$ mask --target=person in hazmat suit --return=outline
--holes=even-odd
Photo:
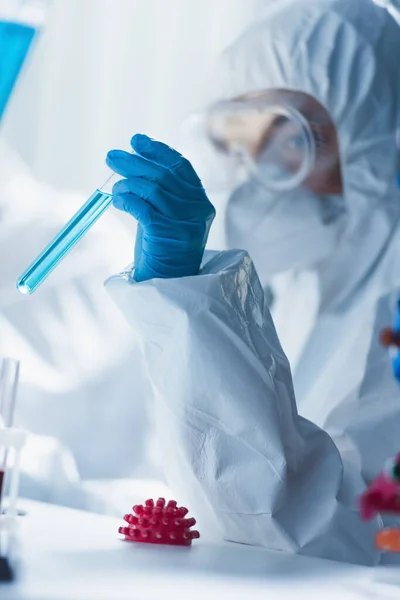
[[[116,149],[108,154],[108,164],[123,177],[114,187],[114,205],[134,216],[139,223],[134,265],[106,282],[106,287],[138,335],[155,396],[159,438],[165,475],[176,497],[190,506],[202,529],[227,540],[279,550],[368,565],[378,564],[382,557],[374,545],[374,535],[382,525],[381,518],[364,524],[358,513],[358,498],[389,456],[399,451],[400,402],[392,403],[391,410],[382,410],[378,391],[368,403],[363,403],[370,380],[368,357],[374,334],[386,324],[378,309],[380,297],[400,287],[399,244],[400,194],[396,184],[398,153],[395,134],[400,122],[399,28],[390,14],[370,0],[283,0],[269,7],[224,54],[218,76],[212,79],[218,91],[197,122],[197,145],[203,160],[210,151],[211,178],[204,160],[193,161],[198,172],[176,151],[141,134],[132,138],[133,155]],[[228,250],[203,253],[215,213],[206,191],[214,179],[226,192],[226,201],[216,205],[224,224]],[[264,290],[277,274],[285,273],[284,284],[276,284],[271,316]],[[393,375],[389,369],[373,373],[376,390]]]

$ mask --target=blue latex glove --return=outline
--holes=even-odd
[[[210,228],[215,215],[215,209],[209,201],[199,178],[188,160],[170,147],[138,133],[131,139],[131,145],[135,153],[131,154],[121,150],[111,150],[107,156],[107,163],[110,168],[125,178],[115,184],[113,188],[113,203],[115,207],[132,215],[138,222],[134,261],[134,280],[139,282],[155,278],[172,278],[196,275],[199,271]]]

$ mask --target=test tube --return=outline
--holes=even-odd
[[[33,293],[55,268],[68,253],[79,241],[111,204],[112,200],[112,185],[122,177],[114,173],[107,180],[102,186],[98,188],[38,256],[17,280],[17,289],[23,294],[27,295]]]
[[[0,359],[0,428],[12,428],[14,413],[17,389],[19,377],[19,361],[9,358]],[[1,513],[7,458],[8,453],[6,447],[0,447],[0,515]]]

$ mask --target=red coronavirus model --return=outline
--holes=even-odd
[[[128,541],[156,544],[183,546],[190,546],[193,539],[201,537],[199,532],[190,528],[197,523],[194,518],[185,518],[189,511],[184,507],[177,507],[176,501],[170,501],[166,504],[165,498],[160,498],[155,502],[151,499],[147,500],[144,505],[137,505],[133,507],[133,514],[128,514],[124,516],[127,526],[119,527],[119,533]]]

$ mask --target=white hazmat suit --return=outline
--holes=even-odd
[[[307,93],[327,109],[338,130],[344,193],[345,217],[339,240],[312,275],[319,293],[312,320],[308,316],[306,297],[309,289],[298,275],[277,298],[277,329],[290,358],[290,332],[299,327],[301,332],[291,369],[280,344],[255,267],[247,252],[236,250],[207,254],[199,276],[134,283],[129,271],[110,279],[106,286],[143,342],[142,349],[154,388],[165,472],[170,485],[181,502],[185,500],[205,533],[213,531],[227,540],[320,557],[372,565],[382,560],[374,544],[374,533],[382,524],[380,520],[365,525],[358,516],[357,497],[396,447],[398,435],[385,441],[373,434],[375,426],[382,433],[389,422],[400,424],[400,401],[389,411],[382,411],[378,394],[365,406],[360,399],[361,386],[368,382],[367,357],[375,328],[388,324],[378,310],[379,297],[400,285],[398,237],[400,195],[396,185],[396,132],[400,118],[400,80],[398,76],[400,32],[391,15],[368,0],[283,0],[272,7],[227,50],[217,82],[221,99],[235,98],[249,92],[268,89],[287,89]],[[280,225],[296,259],[308,253],[314,232],[306,218],[302,224],[300,207],[298,228],[305,231],[291,239],[284,214],[270,223],[261,203],[248,196],[248,221],[234,222],[236,213],[227,208],[227,239],[242,238],[263,278],[263,257],[273,266],[275,245],[268,241],[279,237]],[[266,242],[259,249],[252,238],[252,222],[257,222]],[[389,367],[376,375],[375,384],[393,378]]]

